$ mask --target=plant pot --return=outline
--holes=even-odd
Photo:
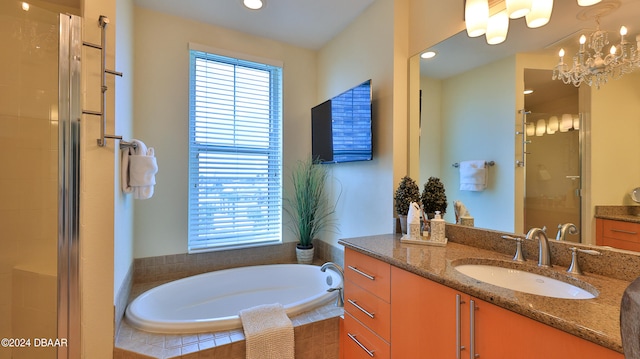
[[[312,244],[310,247],[305,247],[298,245],[296,247],[296,252],[297,260],[299,264],[312,264],[314,259],[314,248]]]
[[[401,230],[402,234],[407,234],[407,215],[398,215],[399,220],[400,222]]]

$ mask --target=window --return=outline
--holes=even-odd
[[[190,47],[189,171],[189,224],[188,247],[189,253],[280,242],[282,217],[281,80],[282,67],[213,54]]]

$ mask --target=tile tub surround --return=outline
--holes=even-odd
[[[180,358],[197,359],[244,359],[246,354],[245,349],[245,337],[242,329],[221,332],[177,335],[173,334],[158,334],[141,331],[129,326],[125,319],[118,330],[114,350],[114,359]],[[295,354],[297,358],[338,359],[339,337],[339,318],[343,313],[343,308],[337,308],[333,302],[324,306],[292,318],[295,340]]]
[[[618,277],[638,276],[637,258],[627,259],[626,263],[635,263],[634,267],[627,268],[627,272],[635,272],[612,277],[597,271],[610,272],[610,267],[619,267],[618,260],[624,261],[623,257],[631,255],[620,252],[602,250],[603,256],[599,257],[596,264],[588,264],[592,257],[580,262],[586,274],[577,278],[593,285],[599,292],[597,299],[583,300],[570,300],[545,297],[510,290],[479,282],[463,275],[454,269],[455,261],[469,260],[469,258],[502,261],[511,264],[515,246],[512,240],[502,240],[499,236],[505,233],[468,228],[454,225],[447,225],[448,244],[444,247],[437,247],[400,243],[400,235],[394,234],[344,239],[339,242],[345,246],[426,278],[577,336],[621,353],[622,351],[619,322],[621,297],[630,281]],[[567,257],[565,266],[564,248],[570,244],[550,242],[554,267],[549,270],[552,276],[565,276],[569,261]],[[539,270],[537,266],[537,242],[526,248],[525,255],[528,261],[517,266],[533,271]]]
[[[244,266],[287,263],[296,263],[296,256],[295,252],[296,242],[288,242],[275,245],[192,254],[186,253],[154,257],[138,258],[134,260],[133,283],[152,282],[162,280],[174,280],[190,276],[218,270]],[[332,261],[342,265],[344,256],[344,250],[343,246],[337,247],[322,241],[315,241],[316,253],[316,262],[321,264],[327,261]]]
[[[245,358],[244,336],[242,329],[215,333],[176,335],[157,334],[140,331],[128,325],[122,317],[127,303],[145,291],[161,284],[186,277],[216,270],[253,265],[288,263],[295,263],[295,241],[279,245],[195,254],[181,254],[135,259],[131,273],[132,280],[127,281],[119,292],[128,294],[128,301],[117,300],[116,309],[116,336],[114,348],[114,358],[125,359],[156,358],[222,358],[226,359]],[[337,358],[338,338],[338,317],[342,315],[344,309],[335,307],[334,302],[292,318],[296,340],[296,357],[333,359]],[[337,247],[322,241],[316,241],[316,264],[320,265],[330,260],[342,266],[344,262],[344,246]]]

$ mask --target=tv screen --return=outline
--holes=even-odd
[[[371,79],[360,84],[312,108],[312,157],[322,163],[337,163],[342,162],[365,161],[372,159],[372,118]]]

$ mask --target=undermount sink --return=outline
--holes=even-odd
[[[571,299],[592,299],[596,297],[593,293],[577,286],[555,279],[546,276],[517,269],[485,264],[461,264],[454,267],[457,271],[467,276],[486,283],[505,288],[526,293],[556,298]],[[594,288],[593,292],[598,293]]]

